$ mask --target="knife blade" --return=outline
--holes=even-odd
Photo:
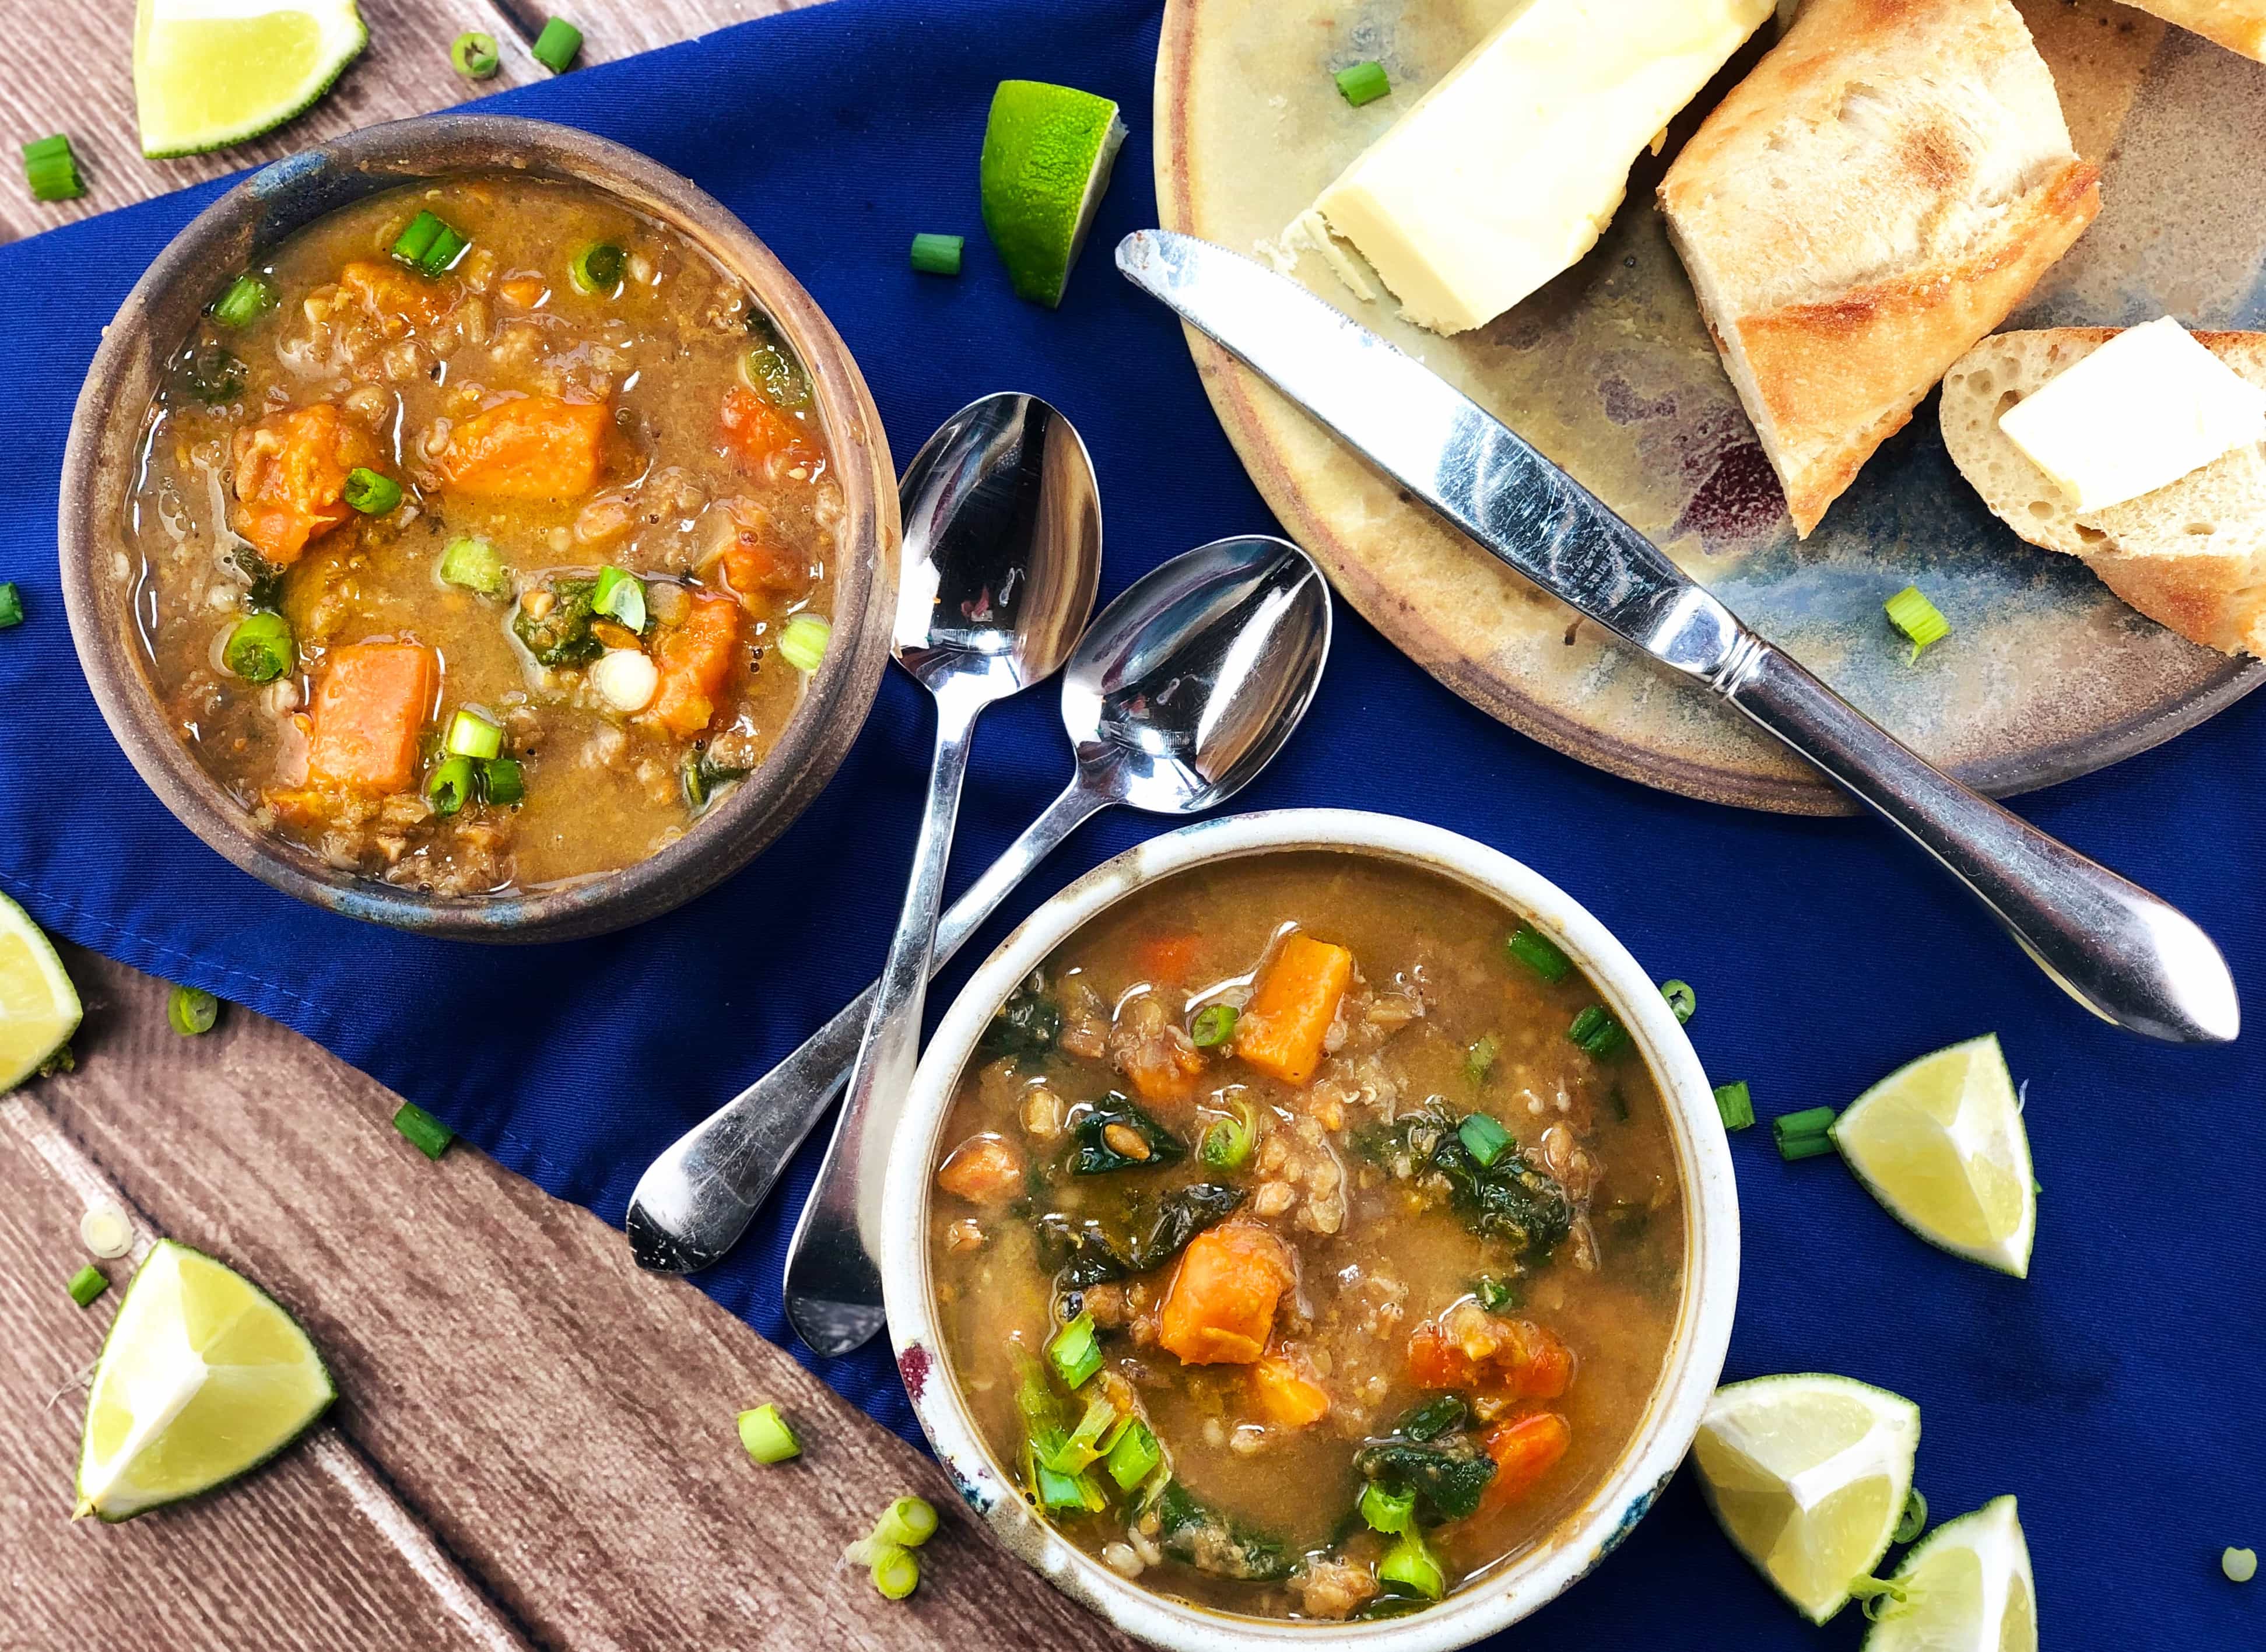
[[[2224,1042],[2240,1032],[2240,1001],[2222,955],[2202,928],[2160,898],[2109,871],[1927,764],[1740,620],[1637,530],[1491,414],[1414,359],[1290,279],[1239,254],[1183,234],[1159,230],[1131,234],[1116,249],[1119,271],[1258,375],[1480,547],[1545,591],[1663,663],[1719,694],[1924,849],[1976,895],[2054,982],[2102,1020],[2168,1042]]]

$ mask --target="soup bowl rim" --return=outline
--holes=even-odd
[[[662,915],[735,873],[789,825],[833,775],[865,720],[886,666],[895,610],[900,521],[894,467],[877,408],[848,347],[809,294],[738,215],[678,173],[640,151],[573,127],[523,116],[442,112],[357,129],[255,170],[210,202],[167,243],[121,303],[89,366],[72,418],[59,490],[58,533],[62,592],[76,652],[99,712],[130,764],[172,815],[217,853],[272,887],[325,910],[422,933],[491,942],[556,941],[607,932]],[[844,502],[829,654],[763,764],[672,842],[627,866],[541,888],[471,896],[433,896],[326,866],[311,850],[262,831],[170,727],[113,559],[131,553],[119,523],[157,375],[224,279],[300,230],[385,188],[454,176],[510,172],[588,187],[662,223],[703,251],[754,293],[808,369]]]
[[[1058,1588],[1129,1634],[1176,1652],[1225,1652],[1254,1645],[1312,1646],[1322,1641],[1366,1652],[1450,1652],[1525,1618],[1587,1574],[1633,1529],[1685,1457],[1721,1371],[1735,1310],[1739,1264],[1739,1211],[1727,1138],[1705,1072],[1667,1001],[1626,948],[1574,897],[1524,864],[1462,835],[1402,817],[1339,808],[1297,808],[1216,818],[1158,836],[1105,862],[1042,905],[990,954],[947,1012],[919,1066],[890,1156],[882,1206],[881,1253],[890,1338],[914,1412],[963,1499],[1007,1547]],[[1159,881],[1201,866],[1311,851],[1348,852],[1441,874],[1544,928],[1575,960],[1626,1028],[1656,1082],[1673,1138],[1686,1221],[1683,1288],[1662,1371],[1635,1432],[1597,1487],[1529,1549],[1422,1612],[1365,1623],[1256,1619],[1168,1598],[1115,1573],[1037,1518],[989,1450],[952,1374],[933,1302],[928,1233],[934,1165],[957,1085],[995,1011],[1043,959],[1102,912]]]

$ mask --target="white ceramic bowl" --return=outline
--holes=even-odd
[[[1201,822],[1156,838],[1100,866],[1042,907],[990,957],[951,1008],[921,1063],[888,1169],[881,1248],[889,1328],[913,1409],[966,1500],[1003,1542],[1058,1587],[1129,1633],[1177,1652],[1233,1652],[1256,1646],[1352,1648],[1361,1652],[1440,1652],[1466,1646],[1530,1614],[1586,1574],[1634,1527],[1685,1455],[1721,1371],[1733,1319],[1738,1275],[1739,1224],[1732,1165],[1710,1086],[1684,1032],[1648,974],[1594,917],[1561,889],[1521,863],[1461,836],[1401,818],[1354,811],[1311,809],[1247,815]],[[932,1298],[927,1235],[933,1165],[955,1085],[990,1017],[1018,984],[1067,938],[1106,909],[1156,880],[1202,864],[1283,851],[1344,851],[1424,867],[1481,892],[1551,934],[1583,969],[1626,1028],[1656,1080],[1673,1135],[1687,1224],[1683,1295],[1663,1373],[1629,1446],[1585,1501],[1525,1553],[1435,1606],[1403,1618],[1347,1624],[1247,1619],[1164,1598],[1090,1558],[1038,1519],[986,1446],[946,1365]]]

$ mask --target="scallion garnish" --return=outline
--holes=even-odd
[[[1522,1305],[1521,1294],[1514,1283],[1495,1276],[1480,1276],[1473,1283],[1473,1292],[1482,1309],[1490,1313],[1501,1313],[1516,1309]]]
[[[1372,60],[1356,63],[1336,72],[1335,84],[1349,104],[1359,107],[1390,94],[1391,85],[1387,73],[1380,62]]]
[[[476,781],[474,759],[462,755],[450,757],[434,768],[424,791],[436,815],[444,817],[456,815],[471,799]]]
[[[249,325],[274,303],[274,289],[266,279],[255,274],[239,274],[210,307],[209,314],[217,324],[236,330]]]
[[[1499,1122],[1488,1115],[1476,1112],[1465,1116],[1458,1127],[1458,1136],[1464,1147],[1482,1169],[1491,1167],[1510,1144],[1510,1135]]]
[[[2257,1572],[2257,1559],[2255,1550],[2230,1546],[2222,1550],[2221,1563],[2223,1575],[2232,1583],[2247,1583],[2255,1576]]]
[[[1237,1101],[1233,1116],[1217,1119],[1203,1131],[1199,1146],[1199,1157],[1210,1168],[1231,1171],[1239,1169],[1248,1161],[1256,1140],[1256,1120],[1247,1102]]]
[[[577,27],[553,16],[546,21],[530,50],[534,58],[554,74],[565,73],[581,51],[584,36]]]
[[[437,570],[442,581],[500,600],[511,596],[513,584],[510,572],[492,544],[485,540],[468,537],[452,540],[444,551]]]
[[[1377,1567],[1378,1580],[1400,1592],[1414,1595],[1429,1600],[1436,1600],[1445,1593],[1445,1579],[1442,1566],[1413,1525],[1400,1533]]]
[[[815,614],[801,613],[790,618],[780,634],[777,650],[790,665],[807,675],[815,674],[822,662],[830,640],[831,629],[830,621]]]
[[[1741,1079],[1714,1086],[1713,1093],[1726,1130],[1742,1130],[1753,1125],[1755,1119],[1749,1084]]]
[[[1626,1049],[1629,1042],[1626,1031],[1616,1018],[1600,1005],[1592,1005],[1581,1011],[1568,1027],[1568,1035],[1570,1040],[1594,1057],[1600,1060],[1610,1059]]]
[[[437,277],[450,269],[470,245],[469,240],[429,210],[420,210],[398,238],[391,250],[391,256],[428,277]]]
[[[619,289],[626,265],[626,254],[621,247],[606,242],[587,245],[570,261],[569,273],[571,282],[581,293],[610,296]]]
[[[740,1440],[750,1458],[757,1463],[774,1465],[795,1458],[800,1452],[799,1439],[775,1404],[768,1403],[738,1414],[737,1426]]]
[[[1466,1077],[1476,1086],[1483,1084],[1497,1056],[1499,1047],[1498,1040],[1491,1034],[1483,1035],[1468,1047],[1466,1053],[1465,1068]]]
[[[59,134],[23,144],[22,154],[28,186],[34,200],[53,201],[82,197],[85,192],[74,151],[67,135]]]
[[[1689,1023],[1696,1012],[1696,991],[1684,980],[1673,978],[1660,984],[1660,991],[1671,1008],[1679,1024]]]
[[[911,268],[917,273],[957,277],[961,272],[965,238],[954,235],[922,233],[913,236],[910,256]]]
[[[611,565],[601,567],[592,597],[593,612],[615,618],[630,631],[642,632],[648,618],[643,581],[625,570]]]
[[[494,36],[483,32],[470,31],[458,34],[450,47],[450,62],[457,73],[477,81],[491,77],[500,70],[500,58]]]
[[[356,467],[349,474],[342,489],[342,499],[351,508],[362,515],[381,515],[392,511],[400,504],[403,495],[398,481],[366,467]]]
[[[83,1267],[68,1282],[67,1289],[74,1303],[82,1309],[88,1306],[108,1289],[109,1282],[99,1268],[90,1264]]]
[[[485,760],[498,757],[501,752],[502,731],[495,723],[469,709],[460,709],[454,714],[444,738],[444,749],[450,755]]]
[[[252,614],[234,626],[223,647],[223,661],[229,670],[252,683],[267,683],[283,675],[296,662],[295,642],[289,622],[277,612],[263,611]]]
[[[1202,1007],[1191,1020],[1189,1029],[1191,1039],[1197,1048],[1208,1049],[1220,1048],[1232,1037],[1239,1017],[1239,1012],[1231,1005],[1216,1003]]]
[[[24,622],[24,610],[18,588],[14,581],[0,582],[0,629],[11,628]]]
[[[1836,1109],[1823,1106],[1781,1115],[1773,1120],[1773,1137],[1783,1159],[1792,1162],[1835,1151],[1829,1131],[1838,1115]]]
[[[1083,1312],[1061,1327],[1049,1341],[1045,1349],[1049,1363],[1065,1385],[1075,1391],[1099,1371],[1104,1361],[1093,1314]]]
[[[197,1036],[208,1032],[216,1022],[220,1001],[211,993],[188,986],[175,985],[170,990],[167,1004],[167,1022],[179,1035]]]
[[[1564,952],[1530,925],[1523,925],[1509,938],[1508,949],[1511,956],[1546,981],[1553,983],[1563,979],[1572,969],[1572,961]]]
[[[1153,1432],[1139,1418],[1129,1416],[1122,1422],[1120,1430],[1102,1459],[1104,1470],[1122,1491],[1129,1491],[1144,1481],[1162,1461],[1161,1448]]]
[[[1409,1530],[1414,1522],[1415,1498],[1414,1491],[1388,1489],[1381,1481],[1369,1481],[1364,1487],[1358,1501],[1358,1510],[1363,1521],[1371,1530],[1385,1535],[1398,1535]]]
[[[429,1159],[438,1161],[456,1138],[453,1130],[433,1115],[413,1103],[405,1102],[393,1116],[392,1124],[400,1135]]]
[[[522,802],[526,795],[523,764],[516,759],[496,757],[477,764],[482,792],[487,802],[499,807],[514,807]]]
[[[1890,624],[1913,644],[1907,663],[1916,662],[1926,647],[1947,636],[1951,629],[1947,619],[1916,586],[1907,586],[1883,604]]]
[[[939,1519],[934,1507],[924,1498],[908,1495],[895,1499],[880,1517],[874,1529],[873,1540],[915,1549],[925,1542],[938,1530]]]
[[[920,1581],[920,1568],[917,1559],[905,1547],[894,1544],[882,1543],[873,1546],[871,1552],[870,1577],[875,1589],[886,1600],[902,1600],[913,1594]]]

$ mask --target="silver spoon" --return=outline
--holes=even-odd
[[[1090,618],[1099,577],[1101,530],[1097,483],[1084,444],[1066,418],[1036,398],[1003,393],[977,400],[947,421],[915,457],[900,485],[904,531],[895,646],[896,661],[931,692],[939,719],[931,778],[905,901],[873,1002],[835,1133],[790,1243],[784,1281],[786,1316],[804,1341],[819,1354],[842,1354],[866,1341],[883,1320],[876,1255],[882,1169],[913,1077],[949,846],[976,719],[984,707],[1052,675],[1064,665]]]
[[[1064,676],[1062,711],[1078,762],[1071,783],[943,917],[937,933],[934,964],[940,969],[1034,868],[1086,819],[1115,804],[1166,815],[1195,815],[1223,804],[1266,767],[1300,721],[1319,684],[1331,639],[1332,604],[1325,578],[1302,550],[1277,538],[1227,538],[1179,555],[1138,580],[1107,608],[1080,641]],[[738,1241],[803,1140],[846,1078],[874,989],[869,989],[776,1067],[678,1140],[649,1166],[632,1194],[625,1225],[635,1261],[653,1271],[685,1274],[715,1263]]]

